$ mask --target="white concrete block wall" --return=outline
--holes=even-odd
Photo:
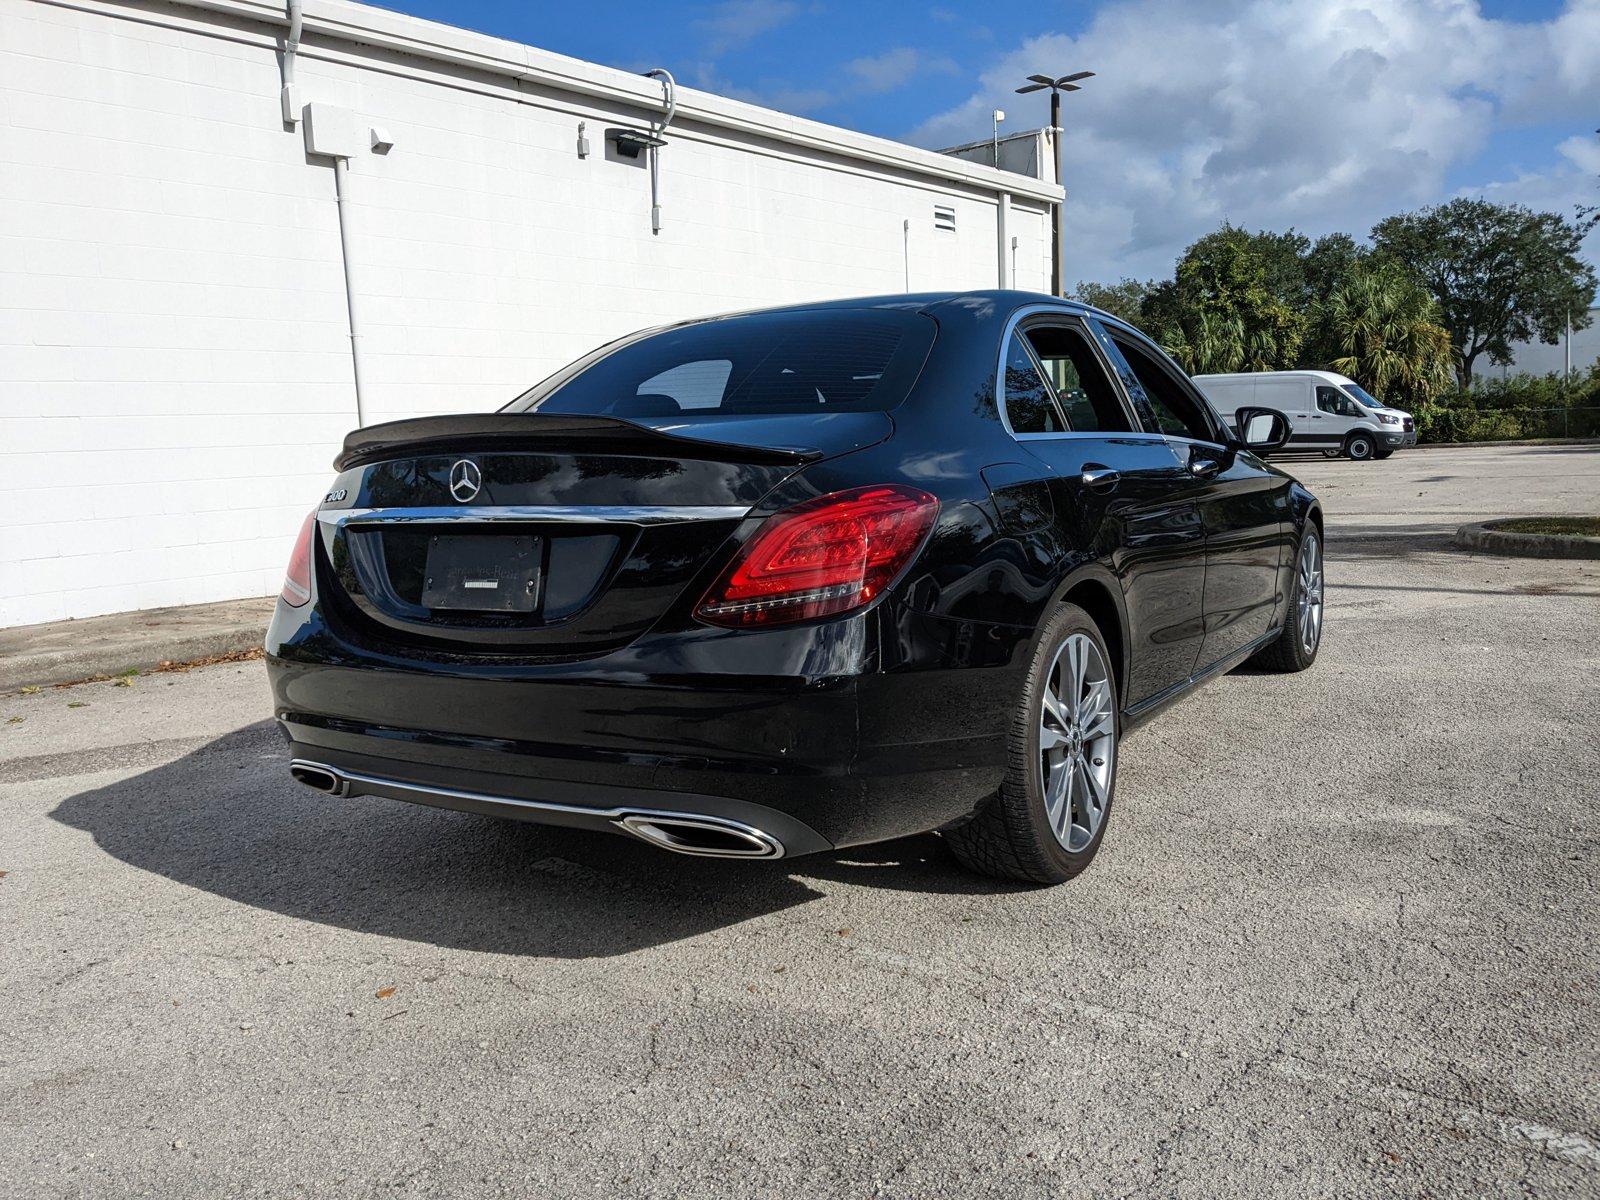
[[[156,6],[0,0],[0,507],[0,626],[275,592],[299,520],[321,495],[333,453],[355,414],[332,168],[280,120],[275,30],[247,19]],[[993,287],[998,280],[993,192],[683,119],[661,157],[663,232],[650,234],[648,171],[609,152],[603,129],[643,124],[638,108],[344,44],[312,51],[309,43],[297,70],[303,99],[352,106],[395,138],[393,152],[353,159],[349,182],[369,421],[493,407],[602,340],[642,326],[736,308],[905,289],[922,290]],[[1048,212],[1014,203],[1007,231],[1018,236],[1018,287],[1048,286]],[[956,208],[956,232],[934,230],[934,203]],[[586,121],[591,156],[576,157],[578,121]]]

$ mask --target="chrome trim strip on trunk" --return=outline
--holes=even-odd
[[[408,507],[331,509],[319,511],[317,516],[320,523],[338,527],[358,524],[524,522],[582,524],[615,523],[644,525],[699,521],[739,520],[749,514],[748,506],[720,505],[681,505],[673,506],[609,505],[577,506],[541,505],[518,506],[464,505],[459,507]]]

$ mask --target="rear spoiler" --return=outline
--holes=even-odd
[[[349,432],[332,466],[338,470],[401,457],[514,449],[604,452],[653,457],[670,457],[763,465],[800,465],[823,457],[822,449],[716,440],[717,425],[713,422],[696,423],[697,437],[606,416],[502,412],[435,416],[392,421]]]

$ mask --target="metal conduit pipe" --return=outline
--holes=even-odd
[[[284,121],[292,127],[300,120],[300,107],[295,85],[295,74],[296,58],[303,26],[302,0],[287,0],[288,33],[284,43],[282,66],[281,110]]]
[[[674,116],[676,107],[675,90],[675,80],[671,72],[664,68],[655,68],[644,72],[644,76],[661,79],[664,92],[664,113],[659,122],[652,125],[652,133],[664,143],[664,135]],[[653,234],[659,234],[661,227],[661,215],[659,181],[659,157],[660,145],[649,148],[649,166],[652,204],[651,209]]]
[[[360,326],[358,316],[354,259],[352,253],[352,215],[348,195],[348,159],[336,156],[333,160],[342,262],[347,309],[357,421],[358,428],[365,425],[365,417]]]

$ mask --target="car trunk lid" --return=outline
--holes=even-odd
[[[473,655],[586,656],[627,644],[661,619],[765,494],[807,464],[881,441],[893,428],[886,413],[625,420],[609,417],[528,413],[477,414],[404,420],[353,432],[335,463],[342,472],[320,513],[319,589],[331,619],[353,634],[397,647]]]

